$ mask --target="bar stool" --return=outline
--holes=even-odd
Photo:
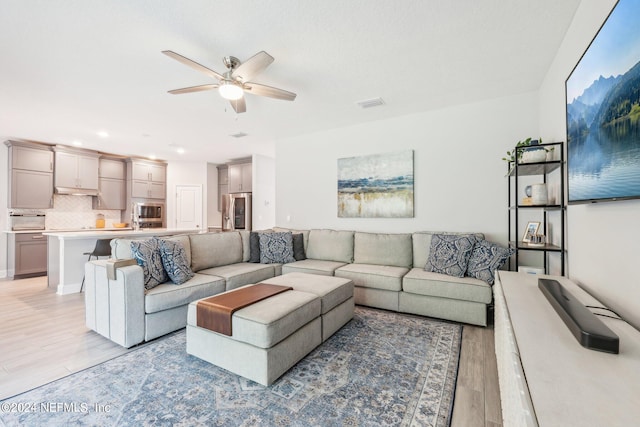
[[[111,248],[110,243],[112,239],[99,239],[96,241],[96,245],[92,252],[83,253],[83,255],[88,255],[88,259],[87,262],[91,260],[94,255],[98,260],[100,256],[111,256]],[[85,280],[85,276],[83,274],[83,278],[80,291],[81,293],[83,290]]]

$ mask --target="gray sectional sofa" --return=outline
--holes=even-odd
[[[286,273],[299,272],[342,277],[352,280],[355,285],[354,295],[356,304],[485,326],[487,322],[487,307],[492,301],[492,288],[487,282],[472,277],[455,277],[423,270],[429,256],[431,238],[436,233],[426,232],[396,234],[317,229],[307,230],[293,230],[276,228],[264,232],[283,232],[302,233],[306,259],[282,264],[263,264],[250,262],[250,232],[242,231],[174,236],[169,238],[180,242],[185,249],[194,276],[183,284],[164,283],[145,291],[142,268],[136,264],[118,268],[114,279],[108,279],[107,261],[91,261],[86,264],[86,324],[90,328],[126,348],[184,327],[187,322],[187,306],[193,301],[248,284],[255,283]],[[120,259],[132,258],[130,239],[113,239],[112,244],[112,258]]]

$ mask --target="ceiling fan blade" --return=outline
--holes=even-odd
[[[296,98],[296,94],[285,90],[261,84],[253,83],[249,82],[244,85],[245,92],[261,96],[265,96],[278,99],[292,101]]]
[[[242,113],[246,112],[246,105],[244,97],[242,97],[236,100],[231,100],[229,101],[236,113]]]
[[[206,74],[219,80],[225,78],[220,74],[204,66],[181,55],[169,50],[165,50],[167,51],[162,51],[162,53],[196,70]]]
[[[217,84],[206,84],[204,85],[195,86],[171,90],[167,92],[173,94],[181,94],[195,92],[210,90],[218,88],[220,86]]]
[[[261,51],[256,54],[244,62],[232,72],[232,76],[234,79],[238,79],[242,82],[246,82],[263,71],[274,61],[273,57],[264,51]]]

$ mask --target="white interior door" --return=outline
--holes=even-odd
[[[176,217],[176,227],[182,229],[203,229],[202,218],[202,185],[176,185],[176,204],[177,208]]]

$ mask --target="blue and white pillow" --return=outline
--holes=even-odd
[[[458,277],[464,277],[472,251],[477,240],[474,235],[452,235],[433,234],[431,241],[429,256],[424,270]]]
[[[137,264],[141,266],[143,270],[144,282],[145,289],[149,290],[160,284],[170,280],[163,266],[160,251],[159,239],[154,237],[148,240],[132,241],[131,246],[132,255],[136,260]]]
[[[194,275],[194,274],[190,267],[184,246],[178,241],[159,239],[160,245],[160,252],[163,266],[168,276],[174,284],[179,285],[191,279]]]
[[[289,263],[295,261],[293,247],[293,240],[291,232],[276,232],[272,233],[262,233],[259,235],[260,249],[260,262],[264,264],[277,263]]]
[[[473,277],[484,281],[491,285],[494,284],[495,271],[502,267],[509,257],[515,253],[514,248],[505,248],[485,240],[478,240],[473,249],[469,261],[467,269],[467,276]]]

